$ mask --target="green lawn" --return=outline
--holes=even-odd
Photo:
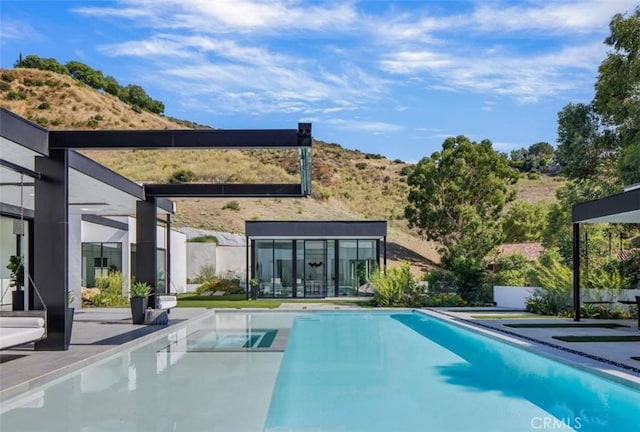
[[[623,336],[553,336],[553,338],[567,342],[636,342],[640,341],[640,336],[629,335],[631,336],[621,335]]]
[[[497,315],[472,315],[471,318],[476,319],[528,319],[551,318],[560,318],[557,316],[553,316],[537,315],[533,314],[529,315],[525,314],[515,314],[509,315],[505,314],[501,315]],[[463,312],[462,310],[458,312]]]
[[[238,309],[243,308],[277,308],[283,303],[326,303],[335,304],[336,306],[348,304],[356,304],[361,307],[370,307],[372,302],[368,299],[364,300],[326,300],[322,299],[308,300],[294,300],[286,298],[282,299],[267,299],[247,300],[244,294],[235,295],[213,296],[199,296],[193,293],[178,294],[178,307],[193,307],[216,308],[234,308]]]
[[[613,323],[587,323],[583,324],[575,323],[520,323],[516,324],[504,324],[505,326],[515,328],[574,328],[578,327],[593,328],[608,328],[629,327],[629,326]]]

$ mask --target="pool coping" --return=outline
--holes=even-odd
[[[635,367],[620,363],[604,358],[533,337],[524,335],[505,329],[499,328],[470,319],[454,315],[442,310],[426,308],[428,309],[412,309],[415,311],[431,317],[445,321],[452,324],[517,347],[532,353],[537,354],[576,368],[616,382],[640,391],[640,368]],[[615,368],[606,368],[606,366]]]

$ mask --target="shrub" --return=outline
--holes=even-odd
[[[456,291],[455,275],[453,273],[447,270],[439,269],[432,269],[428,274],[425,279],[429,285],[429,293],[451,293]]]
[[[108,272],[107,277],[96,277],[96,287],[101,291],[91,298],[91,305],[95,307],[107,307],[126,306],[128,303],[128,298],[122,295],[123,281],[124,281],[122,273],[118,271]]]
[[[0,91],[7,91],[11,89],[11,88],[10,84],[6,83],[7,82],[0,81]]]
[[[464,306],[467,304],[461,296],[457,294],[449,293],[429,293],[424,301],[423,306],[430,307],[453,307]]]
[[[552,315],[569,316],[571,313],[571,290],[568,288],[560,288],[552,287],[550,288],[537,288],[532,296],[527,301],[526,310],[533,313],[545,315]]]
[[[27,96],[23,91],[17,90],[19,91],[11,91],[7,93],[6,98],[6,99],[11,100],[24,100],[28,97]]]
[[[193,181],[195,178],[195,173],[188,169],[181,169],[176,171],[169,177],[168,182],[174,184],[187,183]]]
[[[411,274],[409,265],[404,263],[399,267],[389,269],[385,272],[381,272],[378,268],[370,277],[370,281],[375,290],[374,295],[374,302],[377,306],[388,307],[421,306],[425,296],[415,282]]]
[[[217,276],[215,274],[215,269],[213,265],[205,265],[201,266],[197,275],[192,281],[193,283],[200,284],[213,279]]]
[[[355,166],[357,169],[362,170],[366,168],[367,164],[363,162],[358,162],[360,163],[356,163]]]
[[[195,243],[213,243],[218,244],[218,240],[216,236],[212,235],[201,235],[203,236],[194,237],[190,239],[188,239],[188,242]]]
[[[11,82],[16,78],[11,74],[6,72],[3,72],[0,76],[0,78],[2,81]]]
[[[44,102],[39,105],[38,106],[37,108],[41,110],[49,109],[50,108],[50,104],[48,102]]]
[[[230,201],[223,206],[222,209],[228,209],[236,211],[239,211],[240,209],[240,203],[239,205],[238,201],[232,200],[234,201]]]
[[[225,295],[234,294],[241,294],[245,293],[244,287],[242,287],[239,279],[225,279],[217,277],[214,277],[204,282],[201,286],[196,289],[196,293],[200,295],[207,293],[214,293],[220,291],[224,292]]]

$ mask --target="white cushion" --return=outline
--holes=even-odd
[[[10,347],[20,345],[39,340],[44,336],[45,331],[44,327],[35,328],[35,327],[28,328],[0,327],[0,349],[4,349]]]
[[[39,328],[44,327],[45,323],[44,318],[34,317],[0,317],[0,328]]]
[[[177,297],[175,296],[158,296],[159,308],[162,309],[169,309],[177,306]]]

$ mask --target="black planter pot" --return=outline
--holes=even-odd
[[[75,308],[71,307],[67,307],[67,315],[65,323],[66,346],[69,347],[71,343],[71,339],[73,323]]]
[[[12,310],[15,311],[20,311],[24,310],[24,294],[25,294],[23,290],[17,291],[17,290],[12,292]]]
[[[143,297],[134,297],[130,299],[130,303],[132,316],[132,320],[133,324],[143,324],[145,319],[145,314],[148,304],[148,299]]]

